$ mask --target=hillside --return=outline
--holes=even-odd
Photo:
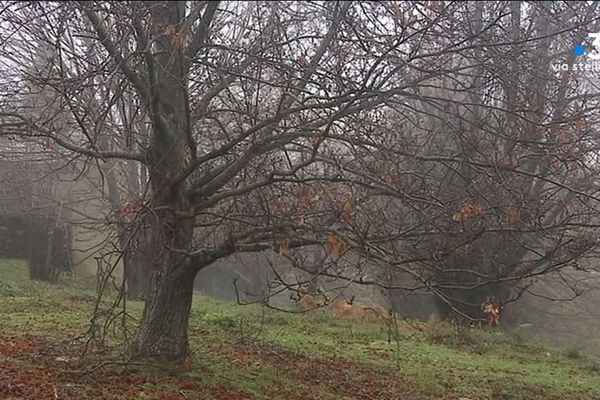
[[[394,330],[382,322],[372,322],[337,316],[326,310],[304,314],[281,313],[254,306],[240,306],[198,295],[194,299],[191,321],[192,361],[181,373],[147,364],[125,364],[116,357],[118,351],[119,319],[105,346],[95,346],[84,364],[78,357],[87,343],[82,335],[87,329],[94,298],[94,284],[71,277],[63,278],[58,285],[30,282],[24,263],[13,260],[0,260],[0,400],[33,399],[47,400],[82,399],[140,400],[161,399],[383,399],[600,399],[600,362],[576,351],[549,347],[527,340],[525,334],[508,334],[478,329],[457,329],[443,325],[431,326],[415,322],[398,320]],[[141,303],[128,302],[127,307],[134,317],[140,313]],[[136,321],[126,321],[131,327]]]

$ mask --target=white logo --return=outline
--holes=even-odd
[[[588,53],[588,57],[593,60],[600,60],[600,32],[595,32],[597,33],[591,33],[587,36],[593,38],[592,45],[594,50]]]

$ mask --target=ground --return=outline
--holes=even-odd
[[[300,314],[281,313],[254,306],[239,306],[233,303],[214,300],[199,294],[194,299],[191,321],[192,358],[177,370],[150,363],[125,363],[118,357],[123,325],[132,326],[136,322],[120,316],[106,327],[106,342],[89,342],[86,334],[94,301],[94,283],[67,276],[55,285],[29,281],[24,263],[16,260],[0,260],[0,400],[83,400],[94,399],[127,400],[241,399],[382,399],[424,400],[429,399],[554,399],[559,400],[600,399],[600,361],[576,351],[550,347],[530,341],[522,332],[507,334],[494,330],[452,327],[397,320],[393,328],[386,321],[337,316],[329,310]],[[127,309],[135,319],[143,306],[137,302],[127,302]],[[114,300],[114,292],[101,305],[100,310]],[[95,331],[97,339],[101,337],[105,327],[100,325]],[[86,358],[79,357],[87,347]]]

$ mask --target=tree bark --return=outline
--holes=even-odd
[[[133,348],[135,358],[155,358],[166,361],[177,361],[186,358],[189,352],[188,335],[187,336],[189,315],[191,309],[195,271],[191,266],[185,263],[177,265],[169,263],[169,259],[165,259],[162,267],[153,274],[142,320],[140,326],[137,340]]]
[[[186,196],[182,192],[174,191],[164,197],[158,196],[153,199],[157,202],[155,215],[149,223],[148,243],[153,245],[148,247],[146,254],[150,262],[146,268],[150,273],[145,296],[145,306],[136,341],[132,349],[134,358],[142,359],[153,358],[163,361],[179,361],[185,359],[189,354],[188,337],[188,321],[192,302],[194,278],[198,270],[190,253],[193,238],[194,216]],[[154,172],[160,176],[159,172]]]
[[[190,142],[190,120],[188,98],[188,77],[184,67],[183,49],[174,44],[171,32],[176,32],[185,17],[185,2],[156,2],[151,9],[153,24],[161,28],[151,54],[147,53],[146,63],[148,67],[151,98],[149,107],[153,130],[148,157],[149,178],[152,191],[152,206],[154,210],[151,224],[151,248],[149,254],[153,261],[146,295],[145,307],[134,349],[135,358],[155,358],[167,361],[183,360],[188,354],[188,319],[192,301],[194,277],[197,271],[190,255],[192,245],[195,211],[190,202],[188,182],[175,182],[177,176],[187,168],[189,161],[194,155],[195,149]]]

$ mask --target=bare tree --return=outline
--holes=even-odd
[[[483,7],[474,3],[348,2],[287,3],[281,2],[153,2],[6,3],[1,18],[5,31],[1,56],[3,81],[20,77],[41,44],[53,46],[57,55],[50,76],[37,73],[29,78],[57,96],[52,108],[60,110],[61,126],[52,123],[60,116],[10,101],[22,95],[19,86],[4,90],[0,108],[0,134],[51,141],[74,157],[105,165],[113,162],[147,175],[149,185],[132,207],[148,228],[149,279],[145,309],[133,351],[136,357],[184,358],[188,353],[187,330],[194,278],[199,270],[234,253],[275,249],[301,271],[391,289],[410,286],[396,283],[390,274],[402,273],[451,304],[454,273],[479,277],[486,283],[514,282],[571,264],[596,246],[587,237],[592,226],[579,220],[595,210],[596,197],[585,168],[593,168],[593,121],[586,119],[586,132],[574,153],[586,185],[573,182],[572,170],[552,170],[551,150],[566,145],[555,141],[559,126],[591,115],[593,92],[581,96],[566,92],[569,78],[532,80],[548,68],[549,56],[509,57],[508,52],[545,51],[551,39],[562,34],[581,35],[593,22],[589,8],[581,19],[566,3],[552,8],[491,3]],[[463,264],[480,260],[499,236],[524,251],[509,260],[486,260],[484,270]],[[543,27],[544,13],[571,15],[562,26]],[[304,246],[322,245],[327,257],[308,258]],[[483,283],[459,277],[459,285],[472,289]],[[547,141],[532,139],[542,128],[551,130]],[[486,268],[498,264],[508,273],[494,276]],[[315,280],[310,278],[286,286],[307,287]],[[572,112],[571,104],[585,104],[585,113]],[[556,205],[578,202],[577,211]],[[502,224],[500,215],[508,215],[509,224]],[[517,77],[521,67],[530,73]],[[553,229],[560,218],[562,229]]]

